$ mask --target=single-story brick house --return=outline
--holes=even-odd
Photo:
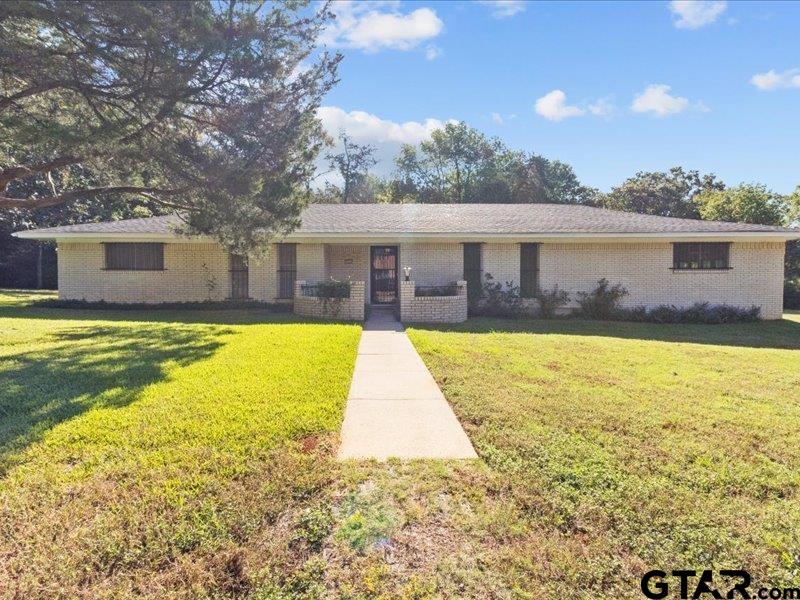
[[[351,281],[351,296],[343,302],[341,318],[363,319],[365,304],[399,304],[403,320],[463,320],[466,316],[466,292],[477,289],[487,272],[498,282],[515,282],[528,297],[537,289],[557,287],[572,293],[592,290],[601,277],[629,289],[624,305],[690,304],[704,301],[742,306],[758,305],[765,319],[781,318],[785,241],[800,238],[800,231],[777,227],[652,216],[574,205],[534,204],[363,204],[359,205],[311,205],[303,212],[301,227],[276,243],[259,259],[248,260],[230,255],[212,239],[186,236],[175,231],[181,222],[178,215],[22,231],[15,234],[21,238],[58,242],[59,298],[120,303],[152,303],[239,299],[295,303],[295,311],[314,315],[322,309],[311,284],[332,279]],[[448,291],[437,292],[427,286],[444,286]]]

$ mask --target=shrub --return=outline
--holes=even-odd
[[[71,300],[61,299],[44,299],[31,302],[31,306],[42,308],[72,309],[111,310],[135,311],[146,310],[216,310],[260,308],[274,312],[291,312],[292,308],[291,304],[275,303],[268,303],[251,300],[238,300],[216,301],[148,303],[117,303],[102,301]]]
[[[330,280],[317,283],[314,287],[314,295],[321,300],[323,304],[323,314],[335,317],[339,316],[343,300],[350,297],[351,286],[349,281],[341,281],[331,278]]]
[[[510,318],[520,316],[524,311],[524,303],[520,293],[520,289],[511,282],[506,282],[505,285],[495,281],[491,274],[486,273],[481,296],[471,303],[470,312],[475,315]]]
[[[607,279],[603,278],[598,281],[597,287],[591,292],[578,292],[579,297],[578,302],[581,308],[581,312],[584,316],[595,319],[609,319],[613,317],[618,308],[619,301],[628,294],[627,289],[620,284],[610,285]]]
[[[569,302],[570,298],[569,294],[564,290],[560,290],[557,285],[549,290],[540,290],[534,295],[539,304],[539,316],[543,318],[552,318],[556,316],[557,309],[565,305]]]
[[[315,292],[317,297],[331,299],[340,299],[349,298],[351,285],[349,281],[342,281],[331,279],[330,280],[317,283],[315,286]]]
[[[660,323],[717,324],[752,322],[760,320],[760,308],[756,306],[744,308],[724,304],[696,303],[685,308],[672,305],[661,305],[651,309],[644,307],[637,307],[629,309],[618,309],[613,316],[620,320]]]
[[[457,296],[459,292],[458,283],[451,283],[449,284],[434,286],[415,286],[415,297],[448,297]]]

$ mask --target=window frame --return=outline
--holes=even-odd
[[[162,242],[103,242],[104,271],[125,272],[157,272],[165,270],[164,249],[165,244]],[[126,265],[126,260],[120,260],[121,256],[113,256],[114,252],[121,250],[123,248],[129,249],[132,253]],[[146,247],[156,250],[154,254],[148,255],[143,253],[137,254],[136,249],[144,249],[141,247]],[[142,259],[154,259],[155,265],[150,265],[137,262]]]
[[[277,270],[277,283],[276,298],[280,300],[286,300],[293,299],[295,294],[295,286],[297,279],[297,244],[293,243],[277,243],[277,250],[276,264]],[[289,254],[291,257],[290,263],[287,267],[283,261]],[[288,291],[284,289],[290,280],[291,282]]]
[[[673,257],[671,270],[676,271],[723,271],[732,269],[730,257],[731,242],[673,242]],[[697,266],[692,266],[693,262]]]
[[[524,298],[535,298],[539,290],[540,254],[540,243],[520,243],[520,296]],[[529,264],[532,258],[533,264]]]
[[[481,297],[483,293],[483,242],[464,242],[462,245],[462,271],[464,280],[467,281],[467,292],[468,298],[473,299]],[[477,267],[471,266],[468,269],[467,258],[471,250],[477,255]],[[473,279],[478,283],[477,290],[471,284]]]

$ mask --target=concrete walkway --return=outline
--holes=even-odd
[[[373,311],[362,332],[342,430],[342,439],[338,454],[338,459],[386,459],[392,457],[404,459],[427,458],[478,458],[467,436],[428,370],[412,345],[402,326],[389,311],[379,309]]]

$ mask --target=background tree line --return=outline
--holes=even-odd
[[[605,194],[581,183],[570,165],[535,154],[509,149],[500,139],[488,137],[463,123],[449,123],[431,134],[431,139],[416,145],[403,145],[395,161],[395,171],[390,177],[379,178],[369,173],[375,162],[373,146],[355,144],[344,131],[340,136],[341,151],[327,154],[329,168],[343,183],[339,185],[328,183],[324,188],[311,191],[311,202],[340,203],[386,202],[391,203],[543,203],[580,204],[617,210],[672,217],[739,222],[769,225],[800,225],[800,184],[791,195],[778,194],[759,183],[743,183],[730,187],[713,175],[676,167],[664,172],[638,172]],[[800,242],[791,242],[787,244],[786,267],[787,297],[800,296]]]

